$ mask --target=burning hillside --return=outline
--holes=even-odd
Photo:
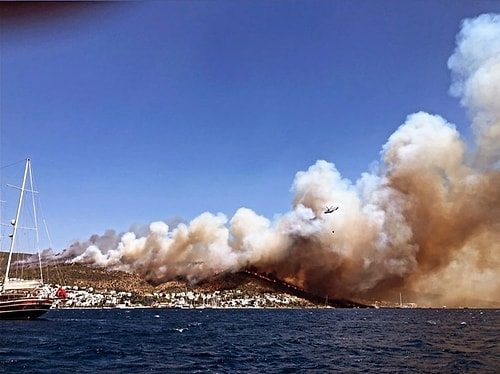
[[[170,227],[164,222],[153,222],[145,236],[131,231],[119,236],[112,231],[82,243],[76,243],[61,255],[68,261],[91,264],[141,275],[150,282],[160,283],[181,276],[192,282],[200,281],[220,272],[235,272],[251,268],[311,293],[340,299],[369,298],[402,289],[442,295],[437,302],[441,305],[462,305],[473,297],[486,300],[498,298],[500,288],[500,89],[500,15],[484,15],[463,22],[455,51],[448,62],[453,78],[452,93],[458,97],[470,115],[475,143],[469,150],[454,125],[437,115],[422,112],[411,114],[382,147],[380,161],[375,171],[364,173],[355,183],[343,178],[332,163],[320,159],[306,171],[297,172],[292,188],[294,195],[291,211],[272,221],[246,208],[240,208],[230,220],[223,214],[203,213],[189,223]],[[324,214],[324,206],[336,204],[340,208],[331,214]]]

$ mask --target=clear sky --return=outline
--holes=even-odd
[[[466,139],[471,135],[466,112],[449,93],[451,78],[446,59],[453,53],[461,19],[500,10],[499,1],[216,1],[162,1],[86,3],[55,13],[55,3],[19,12],[3,13],[0,34],[0,148],[2,166],[30,156],[56,253],[76,240],[83,241],[106,230],[127,231],[131,225],[146,225],[154,221],[180,219],[188,221],[206,211],[232,216],[239,207],[247,207],[269,218],[290,210],[292,184],[296,171],[305,170],[320,158],[334,163],[344,177],[354,181],[377,160],[382,146],[408,115],[421,110],[440,115],[455,125]]]

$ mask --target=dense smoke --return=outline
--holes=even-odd
[[[448,63],[454,82],[450,92],[460,98],[472,121],[475,144],[469,151],[454,126],[440,116],[422,112],[411,114],[383,146],[377,170],[365,174],[355,183],[343,178],[332,163],[320,160],[308,169],[297,173],[292,188],[294,195],[292,210],[272,221],[246,208],[239,209],[230,220],[222,214],[203,213],[188,224],[180,223],[173,227],[161,222],[153,222],[145,235],[129,232],[119,236],[112,232],[92,239],[92,243],[75,244],[67,253],[73,260],[141,274],[154,283],[180,277],[196,281],[220,272],[250,268],[273,275],[316,294],[334,297],[387,297],[402,290],[423,295],[441,295],[432,302],[450,305],[473,305],[476,300],[497,301],[500,288],[500,16],[484,15],[463,22],[456,49]],[[326,205],[340,206],[338,210],[330,214],[323,213]]]

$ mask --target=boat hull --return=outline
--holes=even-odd
[[[27,297],[23,298],[7,298],[3,296],[0,296],[0,319],[35,319],[46,313],[52,307],[52,301],[48,299],[31,298]]]

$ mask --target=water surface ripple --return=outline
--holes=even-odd
[[[181,310],[161,309],[105,310],[51,310],[41,319],[34,321],[0,321],[0,372],[11,373],[211,373],[232,373],[255,372],[275,373],[384,372],[429,373],[500,373],[500,310],[452,310],[358,309],[254,310],[250,309],[234,310]]]

